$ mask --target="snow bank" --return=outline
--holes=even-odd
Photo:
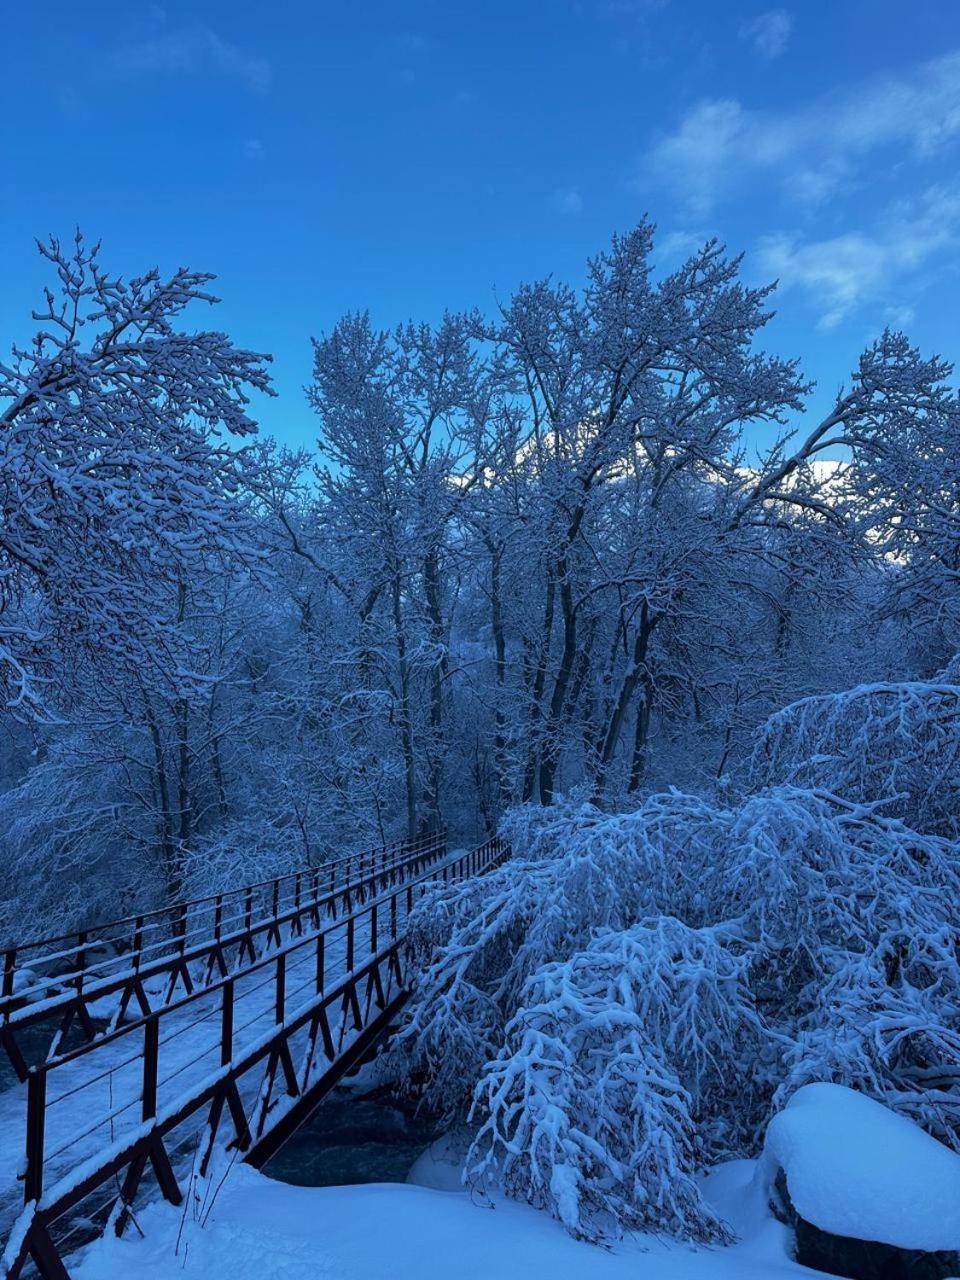
[[[766,1134],[762,1174],[770,1185],[778,1167],[784,1170],[791,1199],[799,1215],[825,1232],[863,1240],[878,1241],[902,1248],[942,1252],[960,1248],[960,1157],[910,1121],[860,1093],[838,1085],[819,1083],[800,1088],[770,1124]]]
[[[106,1237],[69,1264],[74,1280],[270,1280],[594,1280],[799,1280],[811,1274],[788,1258],[788,1232],[766,1214],[745,1242],[721,1249],[694,1249],[647,1237],[630,1239],[608,1250],[574,1240],[545,1213],[499,1198],[495,1208],[482,1207],[466,1192],[452,1193],[397,1183],[306,1189],[275,1182],[244,1166],[235,1166],[218,1194],[209,1222],[202,1228],[187,1215],[176,1254],[182,1212],[157,1201],[136,1215],[147,1239]],[[707,1180],[706,1194],[718,1193],[718,1210],[735,1217],[734,1204],[750,1193],[751,1165],[742,1161]]]

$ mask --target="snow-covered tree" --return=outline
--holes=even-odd
[[[190,670],[177,636],[178,587],[197,570],[224,558],[255,557],[242,496],[249,479],[246,453],[231,446],[227,436],[247,437],[256,427],[248,411],[251,391],[271,390],[262,355],[236,348],[223,333],[181,330],[180,315],[192,301],[215,302],[207,287],[212,276],[182,268],[166,279],[155,269],[129,281],[109,275],[100,264],[99,246],[89,247],[78,233],[71,250],[54,240],[38,245],[57,278],[34,317],[42,326],[29,346],[18,347],[0,367],[0,681],[6,706],[28,712],[53,705],[107,668],[123,664],[168,681]]]

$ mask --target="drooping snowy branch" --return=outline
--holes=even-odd
[[[414,917],[414,992],[392,1052],[426,1073],[428,1101],[450,1113],[471,1114],[478,1133],[469,1164],[475,1175],[502,1177],[510,1191],[550,1208],[573,1232],[597,1238],[614,1223],[651,1225],[652,1204],[680,1235],[707,1236],[714,1230],[688,1179],[697,1160],[754,1147],[778,1087],[817,1077],[870,1088],[891,1105],[930,1121],[942,1099],[918,1106],[922,1080],[943,1091],[953,1087],[960,969],[952,942],[960,881],[952,843],[886,816],[882,804],[786,785],[758,791],[727,807],[677,793],[651,797],[634,813],[609,816],[589,806],[517,811],[506,824],[516,852],[512,860],[479,884],[436,890]],[[936,1124],[945,1132],[958,1116],[953,1100]]]
[[[955,838],[960,834],[960,686],[946,680],[861,685],[839,693],[805,699],[787,706],[766,721],[751,762],[754,776],[762,784],[781,782],[807,787],[826,787],[854,802],[886,800],[885,812],[920,830],[938,833]]]

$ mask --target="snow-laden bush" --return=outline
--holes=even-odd
[[[678,792],[651,797],[634,813],[611,816],[589,806],[517,811],[505,825],[515,856],[495,872],[476,882],[437,888],[414,914],[414,990],[392,1052],[425,1073],[429,1102],[478,1126],[469,1168],[479,1178],[499,1170],[508,1191],[549,1208],[575,1234],[599,1239],[613,1225],[664,1224],[681,1237],[707,1238],[716,1230],[689,1177],[698,1162],[756,1149],[778,1084],[816,1078],[865,1088],[936,1128],[955,1127],[955,1109],[917,1102],[925,1087],[950,1094],[960,1027],[960,967],[952,940],[960,894],[954,843],[907,828],[882,807],[790,785],[768,788],[725,808]]]
[[[802,699],[782,709],[766,721],[752,759],[752,779],[761,786],[785,783],[808,788],[823,788],[856,802],[889,801],[886,811],[916,829],[956,838],[960,835],[960,687],[949,668],[941,681],[862,685],[839,693]]]
[[[702,876],[714,919],[737,919],[754,952],[756,989],[766,1003],[792,999],[802,1008],[810,1008],[823,984],[842,968],[848,956],[861,956],[899,946],[899,939],[910,934],[926,937],[947,923],[960,900],[960,882],[954,844],[941,838],[918,833],[885,816],[882,805],[851,804],[831,794],[780,786],[747,798],[733,813]]]
[[[596,927],[624,928],[661,909],[663,902],[695,894],[695,886],[683,873],[680,842],[684,833],[694,842],[698,830],[709,825],[711,809],[693,796],[654,797],[645,807],[646,823],[633,822],[634,815],[614,819],[589,805],[516,811],[503,826],[514,846],[514,858],[485,877],[435,889],[419,905],[409,937],[418,995],[415,1011],[393,1042],[393,1052],[421,1059],[431,1082],[431,1104],[451,1115],[466,1108],[482,1067],[501,1042],[504,1029],[529,978],[548,960],[569,956],[586,947]],[[517,835],[529,842],[529,857]]]
[[[701,1199],[695,1181],[698,1104],[708,1106],[722,1093],[725,1064],[763,1033],[744,980],[746,962],[729,951],[714,930],[694,930],[666,916],[622,931],[603,930],[569,960],[545,964],[524,985],[517,1013],[508,1022],[498,1054],[484,1069],[475,1093],[473,1110],[484,1118],[467,1159],[468,1174],[479,1180],[494,1172],[511,1192],[549,1209],[575,1234],[597,1240],[621,1228],[663,1230],[701,1240],[726,1238],[726,1229]]]

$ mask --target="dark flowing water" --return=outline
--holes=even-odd
[[[56,1027],[56,1023],[40,1023],[21,1028],[16,1031],[16,1041],[29,1065],[43,1061],[50,1047]],[[16,1086],[19,1081],[6,1053],[0,1048],[0,1091]],[[60,1042],[59,1051],[65,1052],[86,1042],[86,1038],[78,1027],[72,1027],[69,1034]],[[100,1023],[94,1025],[101,1027]]]
[[[264,1167],[263,1172],[274,1179],[301,1186],[326,1186],[373,1182],[403,1182],[417,1159],[441,1133],[437,1121],[429,1116],[415,1114],[412,1107],[388,1095],[358,1095],[348,1090],[337,1090],[323,1102],[310,1119]]]

